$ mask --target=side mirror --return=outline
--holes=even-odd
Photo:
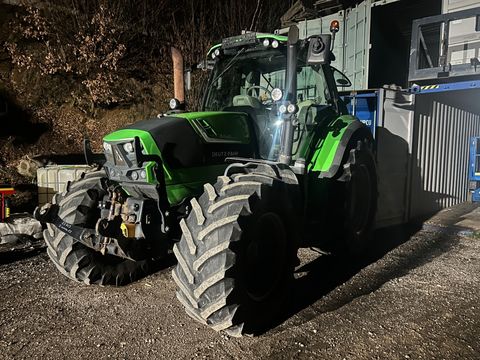
[[[192,88],[191,79],[192,71],[191,69],[187,69],[184,73],[184,77],[185,89],[186,91],[190,91]]]
[[[206,71],[212,70],[215,62],[211,60],[204,60],[198,64],[194,64],[184,70],[184,87],[186,91],[188,91],[192,90],[192,74],[197,71],[199,70]]]
[[[212,70],[214,66],[215,62],[216,61],[210,60],[204,60],[197,64],[197,69],[199,69],[205,71]]]
[[[332,69],[333,74],[337,87],[341,87],[343,88],[352,86],[352,84],[349,78],[344,74],[337,69],[335,67],[331,66],[331,71]]]
[[[293,102],[296,102],[297,84],[297,75],[296,71],[298,62],[297,57],[298,50],[297,45],[299,41],[299,30],[296,25],[292,25],[289,29],[288,35],[287,48],[287,66],[285,80],[285,87],[287,91],[286,96],[286,100]]]
[[[312,65],[329,64],[331,60],[331,35],[321,35],[315,36],[310,38],[307,59],[307,64]]]

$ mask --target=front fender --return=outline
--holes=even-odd
[[[317,172],[319,178],[332,178],[337,174],[342,164],[346,148],[354,134],[368,138],[373,141],[372,135],[369,129],[355,117],[350,115],[345,115],[336,119],[327,129],[327,131],[318,142],[316,146],[308,168],[309,172]]]

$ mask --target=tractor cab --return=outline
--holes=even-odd
[[[340,114],[346,113],[346,109],[338,103],[338,95],[336,91],[335,78],[342,78],[337,73],[335,77],[330,64],[330,36],[308,38],[290,46],[294,48],[295,55],[289,59],[288,37],[269,34],[247,33],[236,37],[224,39],[222,43],[213,47],[208,54],[214,61],[214,65],[203,100],[203,111],[217,111],[240,112],[248,114],[253,123],[259,146],[259,154],[262,159],[278,161],[282,145],[281,140],[284,135],[286,122],[293,121],[294,129],[291,159],[295,159],[303,142],[308,138],[307,134],[310,128],[321,121],[325,114],[333,112]]]

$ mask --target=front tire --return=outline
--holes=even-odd
[[[125,285],[151,273],[153,260],[134,261],[109,255],[104,255],[82,244],[53,225],[49,223],[43,235],[47,245],[47,253],[59,271],[69,279],[87,284],[108,285],[120,286]],[[72,183],[64,194],[56,194],[52,202],[59,205],[59,211],[58,216],[67,223],[94,228],[99,217],[98,202],[106,193],[102,186],[101,179],[106,176],[103,170],[85,174],[81,180]]]
[[[224,331],[233,336],[240,336],[244,333],[257,333],[265,330],[279,314],[286,302],[296,256],[295,223],[287,184],[264,174],[251,173],[220,177],[215,185],[206,184],[204,193],[198,200],[192,199],[192,211],[188,218],[180,223],[183,233],[182,240],[173,247],[178,263],[172,274],[178,286],[177,297],[191,317],[218,331]]]
[[[353,141],[348,149],[348,157],[343,167],[343,173],[339,180],[344,181],[342,199],[340,204],[342,213],[341,219],[343,220],[342,229],[342,244],[348,253],[354,255],[363,253],[366,249],[373,232],[377,206],[378,190],[376,168],[371,142],[367,139]]]

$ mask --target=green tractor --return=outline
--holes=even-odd
[[[175,110],[157,119],[142,121],[104,137],[105,162],[101,170],[87,174],[79,181],[71,183],[66,192],[56,195],[52,203],[36,212],[37,218],[49,224],[45,234],[49,255],[59,270],[69,278],[90,284],[113,285],[125,284],[149,273],[161,257],[173,250],[178,263],[172,273],[178,288],[176,295],[190,316],[218,331],[224,331],[234,336],[263,331],[281,311],[287,300],[299,247],[313,247],[328,253],[362,251],[373,227],[377,200],[377,179],[371,131],[348,112],[337,91],[337,84],[345,85],[348,81],[330,65],[332,35],[317,35],[300,41],[297,27],[292,26],[287,36],[251,33],[225,39],[208,52],[214,63],[204,95],[202,111],[192,113]]]

